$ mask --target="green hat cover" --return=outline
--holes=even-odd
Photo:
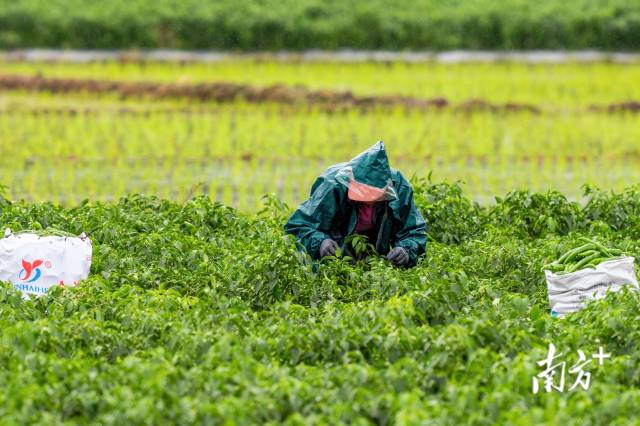
[[[391,170],[383,141],[378,141],[377,143],[348,162],[336,175],[337,181],[349,188],[352,181],[382,190],[383,194],[379,201],[388,200],[395,200],[397,197],[391,178]],[[354,190],[353,186],[349,189]]]

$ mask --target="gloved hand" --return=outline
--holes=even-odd
[[[393,265],[397,266],[401,266],[406,265],[409,261],[409,255],[405,249],[401,247],[395,247],[390,251],[386,257]]]
[[[333,256],[335,256],[336,252],[336,251],[339,247],[338,243],[335,241],[331,239],[324,239],[321,244],[319,251],[320,257]]]

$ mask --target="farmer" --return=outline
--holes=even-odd
[[[328,168],[312,185],[310,197],[293,214],[285,225],[285,232],[293,234],[313,259],[336,255],[336,249],[341,248],[343,254],[355,257],[353,248],[347,237],[355,234],[367,237],[368,243],[372,244],[378,254],[384,256],[395,266],[415,267],[417,259],[426,249],[426,223],[414,203],[412,187],[398,170],[390,168],[384,144],[380,141],[347,163],[339,163]]]

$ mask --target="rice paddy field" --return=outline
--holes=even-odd
[[[464,182],[465,193],[478,202],[491,204],[496,196],[518,188],[539,192],[555,188],[578,202],[583,194],[583,183],[617,191],[637,182],[640,175],[640,62],[530,63],[511,61],[457,63],[386,61],[345,62],[337,61],[301,61],[249,56],[209,63],[117,60],[81,62],[1,60],[0,72],[0,181],[10,198],[75,205],[84,199],[109,201],[134,192],[182,201],[200,193],[245,211],[255,211],[265,194],[274,193],[292,206],[304,199],[315,177],[328,165],[349,159],[378,140],[385,140],[393,166],[409,176]]]

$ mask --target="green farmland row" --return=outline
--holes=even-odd
[[[81,0],[0,0],[0,48],[41,47],[92,49],[154,48],[252,50],[306,49],[314,48],[333,49],[341,48],[402,50],[407,49],[596,49],[617,50],[636,49],[640,43],[639,18],[640,4],[633,0],[542,0],[535,2],[524,0],[506,0],[498,2],[491,0],[458,1],[454,0],[329,0],[246,0],[239,2],[228,0],[184,0],[180,1],[122,0],[104,0],[100,2],[88,2]]]
[[[187,109],[165,102],[163,109],[140,109],[147,105],[134,102],[89,102],[87,96],[62,100],[48,96],[6,95],[0,110],[0,183],[8,186],[12,198],[73,204],[85,198],[108,200],[133,192],[178,199],[204,193],[219,201],[247,210],[254,210],[263,194],[274,192],[292,205],[305,197],[315,176],[332,163],[348,159],[381,138],[387,143],[392,164],[409,176],[426,177],[430,172],[438,179],[465,180],[469,195],[480,201],[491,202],[493,196],[518,187],[540,191],[551,188],[562,190],[574,199],[580,196],[583,182],[619,190],[640,179],[640,128],[637,115],[626,113],[611,114],[602,112],[549,114],[476,112],[470,114],[448,110],[427,112],[400,108],[360,111],[329,112],[318,109],[267,104],[253,105],[238,103]],[[123,106],[130,106],[128,113],[118,110]],[[92,109],[82,113],[83,105]],[[69,104],[80,110],[68,109]]]
[[[423,98],[444,98],[455,103],[477,98],[493,102],[518,102],[559,108],[570,107],[584,107],[594,104],[605,104],[628,100],[640,100],[640,63],[619,64],[602,62],[594,63],[532,64],[508,62],[455,64],[390,62],[379,63],[301,62],[265,60],[228,60],[215,63],[191,63],[187,64],[154,62],[140,63],[97,62],[84,64],[57,62],[0,62],[0,73],[6,74],[37,75],[60,78],[88,78],[100,80],[173,82],[182,83],[217,82],[221,81],[261,86],[280,84],[291,86],[300,85],[313,89],[323,89],[337,91],[351,91],[360,95],[384,95],[395,94]]]
[[[640,401],[638,291],[620,291],[560,320],[551,316],[542,267],[588,236],[637,258],[640,251],[640,186],[618,194],[593,192],[583,208],[567,201],[562,194],[513,193],[491,206],[474,207],[455,185],[414,185],[415,202],[429,224],[427,252],[415,269],[394,268],[377,255],[356,264],[340,258],[325,259],[315,273],[301,258],[291,238],[281,231],[289,212],[272,203],[260,214],[242,214],[200,197],[182,203],[132,195],[106,205],[92,200],[76,209],[44,203],[8,202],[0,195],[0,223],[16,231],[51,227],[76,234],[87,231],[94,247],[91,274],[76,287],[54,287],[42,298],[25,301],[10,283],[0,283],[0,379],[6,392],[0,392],[1,424],[198,425],[471,425],[638,425]],[[532,379],[543,372],[550,343],[558,347],[554,383],[559,388],[559,369],[567,363],[562,390],[532,390]],[[569,388],[583,376],[569,368],[600,349],[611,355],[602,366],[594,360],[579,371],[590,375],[590,387]]]

